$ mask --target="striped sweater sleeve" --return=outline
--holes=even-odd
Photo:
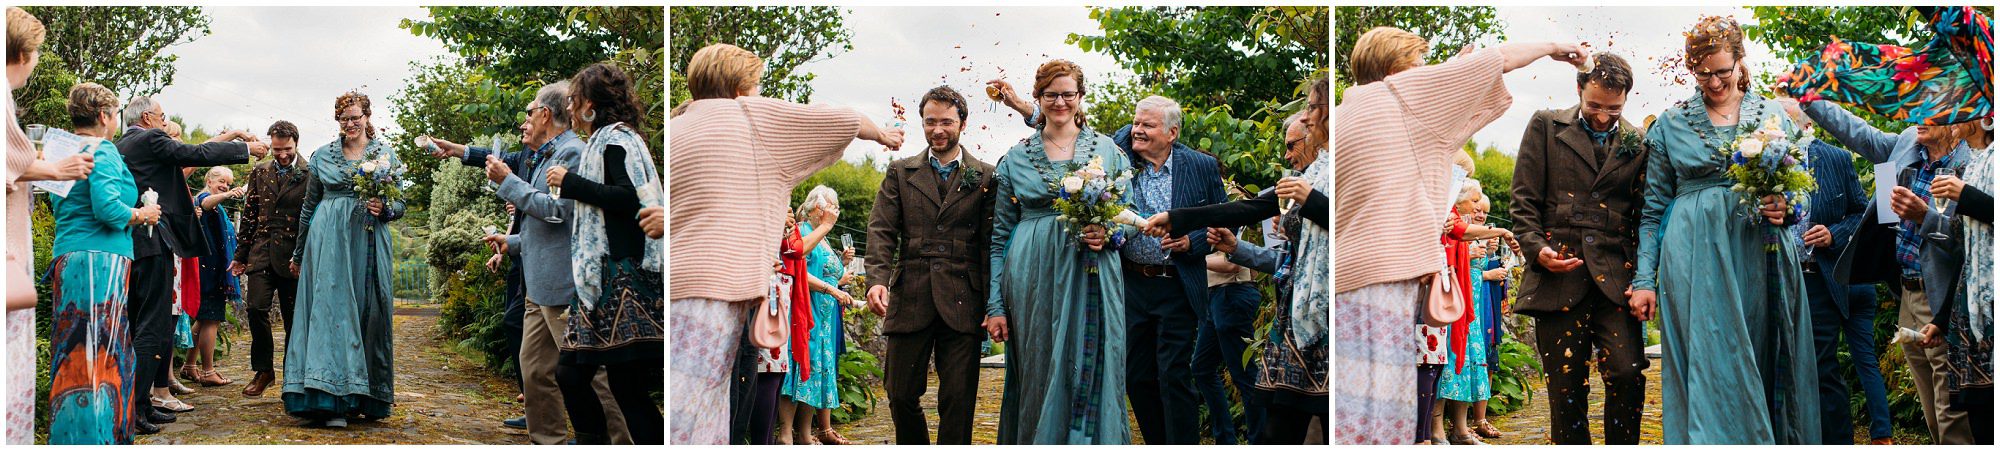
[[[850,108],[827,105],[803,105],[780,100],[759,98],[746,100],[761,148],[771,156],[782,176],[788,183],[796,183],[839,159],[848,145],[858,136],[863,115]]]

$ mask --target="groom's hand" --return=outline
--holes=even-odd
[[[1657,301],[1656,292],[1652,290],[1634,290],[1628,287],[1626,293],[1628,297],[1628,303],[1630,307],[1630,314],[1641,321],[1650,321],[1654,315]]]
[[[1537,263],[1547,270],[1554,273],[1566,273],[1579,267],[1584,263],[1578,258],[1562,258],[1553,248],[1543,247],[1537,256]]]
[[[1006,316],[990,316],[983,322],[983,326],[989,334],[991,339],[996,342],[1004,342],[1008,340],[1009,329],[1008,328]]]

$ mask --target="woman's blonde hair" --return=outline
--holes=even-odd
[[[6,60],[7,64],[17,64],[25,62],[29,54],[39,49],[46,37],[46,28],[35,16],[18,7],[7,7],[7,55]]]
[[[698,50],[692,57],[687,68],[687,85],[693,100],[720,98],[736,98],[740,92],[749,92],[757,86],[765,69],[763,60],[754,53],[730,44],[713,44]]]
[[[1423,64],[1422,56],[1428,52],[1429,44],[1425,39],[1407,31],[1391,27],[1376,27],[1363,34],[1356,42],[1350,56],[1350,66],[1355,78],[1355,86],[1383,80],[1390,75]]]
[[[1056,59],[1047,62],[1038,67],[1033,84],[1033,94],[1037,99],[1057,79],[1065,76],[1072,77],[1076,83],[1079,96],[1075,116],[1075,122],[1080,127],[1086,126],[1087,122],[1086,111],[1082,100],[1087,93],[1087,88],[1084,71],[1076,64],[1068,60]]]

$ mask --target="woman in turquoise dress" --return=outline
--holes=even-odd
[[[392,247],[388,222],[402,217],[404,203],[395,199],[359,199],[351,176],[370,161],[387,158],[391,167],[401,167],[394,150],[374,138],[369,99],[352,91],[336,100],[336,115],[343,136],[311,153],[309,168],[311,175],[301,216],[300,242],[292,263],[299,278],[295,311],[286,349],[282,400],[288,413],[306,419],[306,424],[338,428],[346,426],[349,415],[376,420],[388,416],[394,400],[391,317],[393,312],[390,283]]]
[[[129,227],[156,224],[161,216],[158,205],[137,208],[140,196],[133,177],[115,145],[106,139],[118,123],[111,112],[120,104],[113,92],[92,82],[72,87],[67,110],[73,115],[97,111],[92,120],[73,120],[74,131],[86,141],[82,153],[94,157],[91,175],[72,184],[66,196],[50,196],[56,224],[50,272],[53,314],[49,362],[51,370],[48,444],[132,444],[133,434],[134,359],[126,314],[127,280],[134,250]]]
[[[1107,175],[1129,171],[1130,163],[1109,137],[1090,129],[1082,118],[1083,71],[1071,62],[1058,60],[1043,64],[1037,72],[1034,94],[1046,119],[1038,131],[1011,148],[995,168],[997,189],[991,258],[993,271],[985,325],[994,341],[1007,342],[1005,377],[997,441],[1001,444],[1130,444],[1131,434],[1126,415],[1124,376],[1126,324],[1122,273],[1113,240],[1134,231],[1120,226],[1116,231],[1093,225],[1073,232],[1064,226],[1052,204],[1058,198],[1051,185],[1067,175],[1067,166],[1101,159]],[[1087,269],[1087,258],[1096,261],[1096,270]]]
[[[1796,130],[1777,103],[1737,88],[1742,51],[1742,31],[1731,18],[1705,18],[1688,36],[1687,56],[1701,94],[1664,111],[1647,133],[1645,142],[1654,149],[1648,162],[1646,203],[1642,215],[1632,311],[1643,319],[1656,302],[1663,332],[1663,432],[1666,444],[1816,444],[1820,441],[1816,367],[1808,306],[1797,256],[1798,240],[1770,221],[1795,222],[1796,216],[1782,198],[1766,198],[1763,212],[1743,203],[1724,172],[1723,148],[1744,129],[1757,127],[1765,120],[1778,120],[1787,132]]]
[[[847,444],[831,427],[831,410],[839,407],[837,363],[842,343],[841,314],[844,306],[853,300],[848,294],[839,291],[838,285],[845,271],[842,256],[834,251],[825,239],[813,245],[807,256],[808,284],[811,288],[813,320],[808,336],[809,376],[802,378],[795,374],[785,378],[781,393],[797,403],[817,410],[811,418],[817,429],[814,435],[823,444]],[[818,186],[809,192],[799,208],[799,215],[803,221],[798,224],[801,235],[812,235],[815,229],[834,226],[839,214],[836,192],[828,186]],[[796,423],[798,428],[806,428],[808,423]],[[799,371],[800,367],[794,366],[792,371]]]

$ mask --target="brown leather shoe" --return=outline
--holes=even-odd
[[[1869,440],[1868,445],[1895,445],[1893,438],[1884,437],[1886,438],[1874,438]]]
[[[242,391],[243,395],[251,397],[260,397],[266,389],[275,379],[273,371],[259,371],[253,377],[246,388]]]

